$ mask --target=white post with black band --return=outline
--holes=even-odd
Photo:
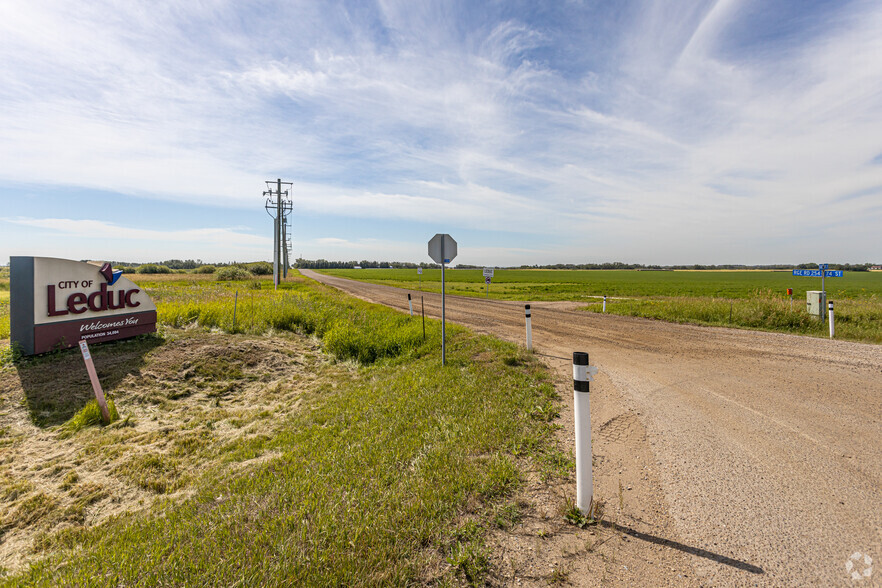
[[[607,295],[604,295],[603,298],[603,305],[602,312],[605,313],[606,313],[607,298]]]
[[[597,373],[597,368],[589,365],[589,355],[584,352],[573,352],[573,363],[574,407],[575,433],[576,475],[576,506],[584,515],[589,515],[593,493],[591,429],[589,391],[592,375]]]
[[[532,350],[532,343],[531,320],[531,308],[529,304],[525,304],[525,309],[526,331],[526,344],[527,350]]]
[[[413,307],[412,298],[410,293],[408,293],[408,300],[410,311],[410,315],[412,318],[413,314]]]
[[[834,328],[834,312],[833,301],[828,301],[829,323],[829,335],[831,339],[834,338],[835,329]]]

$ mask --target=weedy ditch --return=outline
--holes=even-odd
[[[8,450],[35,452],[34,439],[43,443],[42,463],[25,464],[5,457],[0,466],[3,530],[8,538],[32,528],[30,568],[4,578],[3,585],[325,585],[481,582],[491,573],[484,537],[490,529],[510,526],[518,520],[518,507],[510,502],[528,467],[551,477],[562,475],[552,422],[559,402],[546,369],[522,349],[454,326],[448,328],[448,366],[440,367],[438,323],[429,320],[426,341],[417,320],[302,280],[287,284],[282,292],[254,291],[254,315],[248,315],[249,298],[232,285],[160,283],[152,287],[164,331],[152,339],[95,346],[93,354],[99,374],[116,373],[105,389],[121,416],[110,426],[72,424],[88,401],[83,393],[70,407],[51,395],[48,372],[82,369],[72,351],[54,357],[7,362],[0,370],[4,401],[0,421]],[[28,428],[16,424],[23,413],[31,420]],[[40,409],[26,408],[37,397],[42,403]]]
[[[606,313],[665,320],[672,322],[722,326],[827,337],[830,331],[827,323],[806,314],[804,301],[795,300],[792,310],[789,300],[783,300],[770,291],[757,291],[749,299],[691,298],[682,297],[659,299],[608,299]],[[865,299],[847,299],[835,301],[835,319],[836,339],[882,343],[882,307],[874,295]],[[597,301],[580,308],[593,312],[602,312],[602,302]]]

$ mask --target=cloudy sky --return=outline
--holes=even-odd
[[[300,1],[185,0],[168,2],[0,0],[0,260],[19,255],[146,261],[180,257],[216,261],[271,259],[272,223],[263,208],[265,180],[293,181],[293,257],[427,261],[426,243],[436,232],[450,233],[460,244],[456,262],[499,265],[568,262],[711,263],[882,262],[882,2],[809,0],[428,2],[416,0]]]

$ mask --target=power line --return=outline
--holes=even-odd
[[[266,211],[273,220],[274,231],[273,248],[273,273],[274,287],[277,288],[281,278],[286,278],[289,266],[289,252],[291,244],[288,237],[288,214],[294,209],[290,194],[293,190],[293,182],[282,182],[280,178],[274,181],[266,181],[268,190],[262,192],[266,198],[265,207]],[[285,191],[281,188],[285,186]]]

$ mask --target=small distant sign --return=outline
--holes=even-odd
[[[489,285],[491,282],[491,276],[485,276],[485,283]]]
[[[829,268],[829,264],[818,264],[818,269],[823,270],[825,270]]]
[[[422,269],[424,268],[420,267],[416,269],[418,270],[417,271],[418,275],[421,275],[423,273]]]
[[[483,271],[483,276],[486,278],[492,278],[494,275],[494,268],[484,268]]]
[[[794,269],[792,275],[796,276],[811,277],[843,277],[843,271],[839,270],[824,270],[820,269],[816,270]]]

